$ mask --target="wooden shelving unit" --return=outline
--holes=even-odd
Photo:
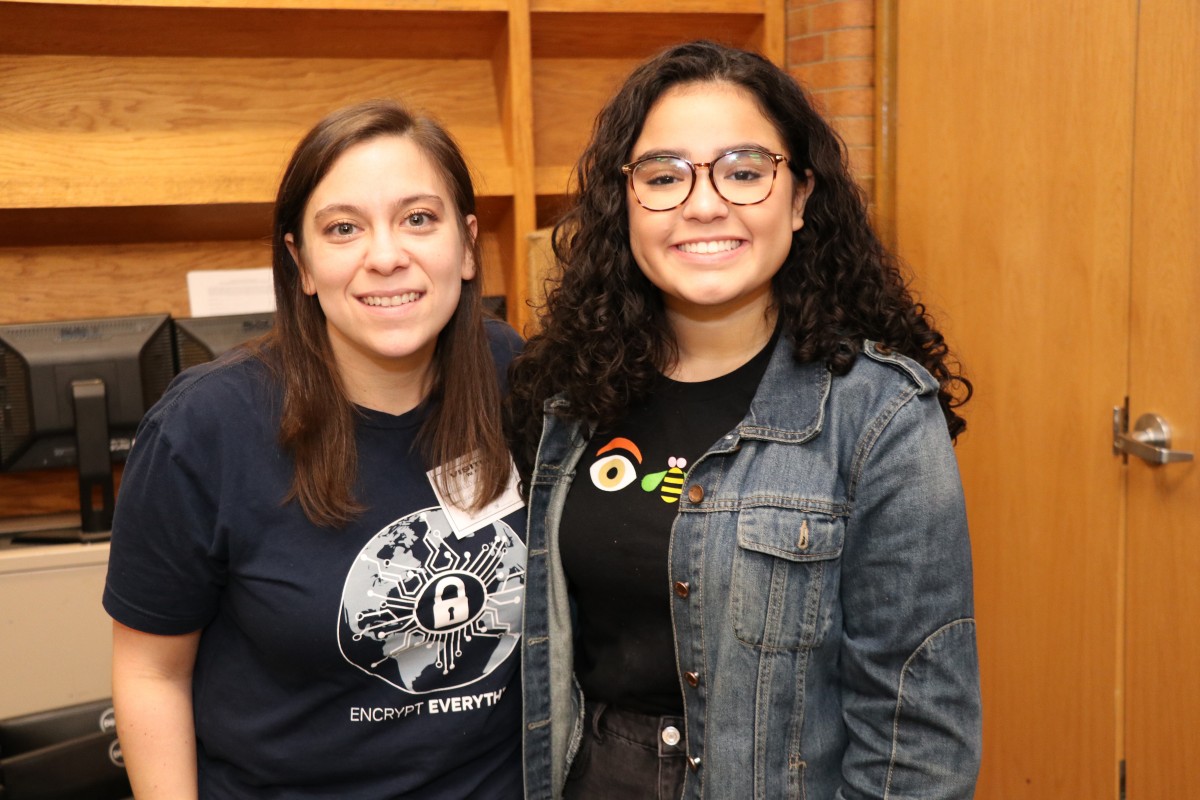
[[[476,174],[485,261],[485,292],[505,295],[510,318],[519,329],[527,323],[527,233],[551,223],[597,110],[633,65],[669,42],[710,38],[760,50],[781,64],[784,54],[784,0],[183,0],[0,2],[0,323],[156,312],[187,316],[186,273],[191,270],[268,266],[271,201],[287,157],[305,129],[334,108],[369,97],[392,96],[436,115],[458,138]],[[72,477],[0,475],[0,516],[69,509],[75,500]]]

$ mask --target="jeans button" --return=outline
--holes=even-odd
[[[688,495],[688,499],[694,504],[700,503],[703,499],[705,494],[703,488],[698,484],[694,484],[689,488]]]
[[[686,682],[693,688],[697,687],[699,683],[699,676],[697,672],[691,671],[686,671],[683,676]]]
[[[698,771],[701,765],[701,759],[698,757],[690,757],[687,759],[688,765],[693,772]]]
[[[673,584],[673,588],[676,595],[681,598],[687,598],[690,591],[690,587],[688,582],[678,581]]]
[[[680,731],[675,726],[667,726],[661,730],[661,736],[663,743],[668,746],[673,747],[679,743],[681,739]]]

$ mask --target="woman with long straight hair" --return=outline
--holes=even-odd
[[[143,421],[127,465],[117,506],[104,606],[114,619],[114,704],[125,760],[139,798],[512,798],[521,796],[519,740],[519,628],[525,564],[524,519],[500,422],[501,376],[521,343],[512,328],[484,319],[474,193],[466,163],[450,135],[435,122],[388,101],[372,101],[337,111],[320,122],[301,140],[285,172],[275,204],[272,260],[278,312],[272,332],[246,349],[183,373]]]

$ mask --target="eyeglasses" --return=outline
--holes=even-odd
[[[697,168],[707,168],[713,188],[721,198],[734,205],[751,205],[763,202],[771,193],[779,164],[787,160],[786,156],[755,149],[737,149],[723,154],[711,162],[695,163],[678,156],[651,156],[623,165],[620,170],[629,177],[629,182],[640,205],[650,211],[667,211],[678,207],[685,203],[694,189]]]

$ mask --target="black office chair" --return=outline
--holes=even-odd
[[[0,800],[123,800],[132,794],[120,752],[111,700],[97,701],[0,720]]]

